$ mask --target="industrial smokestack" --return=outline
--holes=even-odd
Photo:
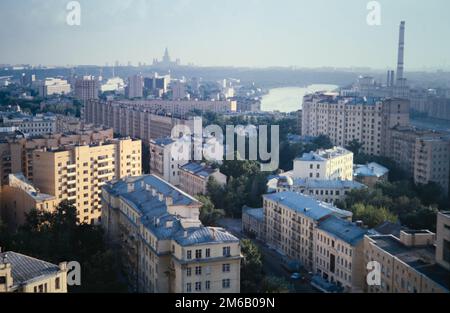
[[[402,21],[400,25],[399,36],[398,58],[397,73],[397,81],[403,80],[404,68],[404,59],[405,39],[405,21]]]

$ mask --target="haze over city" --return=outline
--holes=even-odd
[[[397,26],[399,20],[407,20],[408,26],[406,59],[408,63],[408,70],[420,70],[449,69],[450,42],[443,39],[450,28],[450,21],[447,17],[450,7],[450,3],[445,0],[421,1],[379,1],[381,8],[381,26],[369,26],[365,20],[370,12],[367,8],[368,1],[360,0],[335,1],[331,0],[308,1],[298,0],[277,1],[273,0],[230,1],[204,0],[113,0],[81,1],[81,26],[70,26],[66,24],[66,0],[39,1],[33,0],[2,0],[0,14],[0,39],[2,43],[0,54],[0,63],[11,64],[75,65],[86,64],[99,65],[112,64],[118,60],[124,64],[151,63],[152,59],[160,56],[165,47],[170,47],[172,57],[181,59],[182,64],[192,63],[203,66],[240,66],[259,67],[282,66],[317,67],[367,67],[384,69],[393,64],[396,57],[397,33],[393,31]]]

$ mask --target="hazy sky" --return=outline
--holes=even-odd
[[[81,26],[68,26],[66,20],[68,0],[0,0],[0,63],[23,63],[53,65],[80,64],[112,64],[116,59],[123,63],[151,62],[154,57],[161,58],[164,48],[168,47],[173,58],[180,57],[183,63],[193,62],[198,65],[271,66],[294,66],[310,67],[333,66],[339,67],[364,66],[383,69],[395,66],[399,22],[406,19],[406,69],[416,69],[441,67],[450,68],[450,0],[379,0],[381,7],[381,26],[368,26],[366,19],[368,13],[366,0],[79,0],[81,7]]]

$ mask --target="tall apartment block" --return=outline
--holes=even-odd
[[[112,129],[97,128],[76,133],[66,134],[52,134],[31,138],[27,138],[14,134],[0,138],[0,185],[4,185],[8,184],[8,175],[11,174],[23,173],[26,178],[33,181],[33,151],[37,149],[52,148],[69,145],[80,145],[97,143],[107,141],[113,139],[113,133]]]
[[[387,141],[386,153],[385,155],[393,160],[418,184],[426,184],[430,182],[434,182],[441,186],[444,192],[448,195],[449,187],[450,157],[450,137],[436,132],[418,130],[408,127],[396,127],[390,131],[389,137]]]
[[[128,99],[142,98],[143,96],[144,79],[143,76],[139,75],[135,75],[128,78],[128,85],[125,90],[126,95]]]
[[[335,145],[346,147],[351,141],[356,140],[363,145],[362,152],[372,155],[383,155],[383,143],[387,138],[389,130],[396,126],[409,126],[409,103],[407,100],[395,99],[385,99],[349,97],[345,97],[330,93],[317,93],[304,96],[302,112],[302,135],[307,136],[312,136],[327,135]]]
[[[138,292],[167,293],[238,293],[240,289],[240,268],[241,254],[239,240],[222,228],[204,227],[199,220],[200,202],[158,177],[153,175],[137,177],[131,177],[108,183],[103,187],[102,200],[103,204],[102,223],[108,240],[113,247],[119,246],[122,263],[131,288]]]
[[[106,182],[124,177],[141,175],[141,140],[115,139],[108,142],[101,142],[97,144],[85,145],[76,145],[33,150],[33,183],[41,192],[55,196],[58,202],[67,200],[74,204],[77,210],[78,222],[83,223],[98,224],[101,220],[101,203],[100,198],[101,188]]]
[[[319,150],[315,152],[304,153],[303,156],[294,160],[293,178],[332,180],[353,180],[353,153],[341,147],[333,147],[335,148],[324,150]]]
[[[75,83],[75,97],[80,100],[84,102],[93,99],[98,99],[99,87],[99,83],[97,79],[95,77],[91,76],[86,76],[81,79],[77,79]]]

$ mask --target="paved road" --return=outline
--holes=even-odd
[[[284,277],[285,279],[293,284],[293,288],[292,292],[299,293],[313,293],[317,292],[310,284],[310,275],[304,271],[301,272],[302,277],[305,277],[305,280],[294,281],[290,278],[291,274],[281,266],[283,256],[274,250],[269,248],[263,243],[253,239],[251,239],[260,249],[263,256],[263,269],[267,276],[268,275],[278,277]],[[241,220],[239,219],[223,218],[218,223],[220,226],[225,228],[235,236],[241,239],[249,239],[241,231]]]

